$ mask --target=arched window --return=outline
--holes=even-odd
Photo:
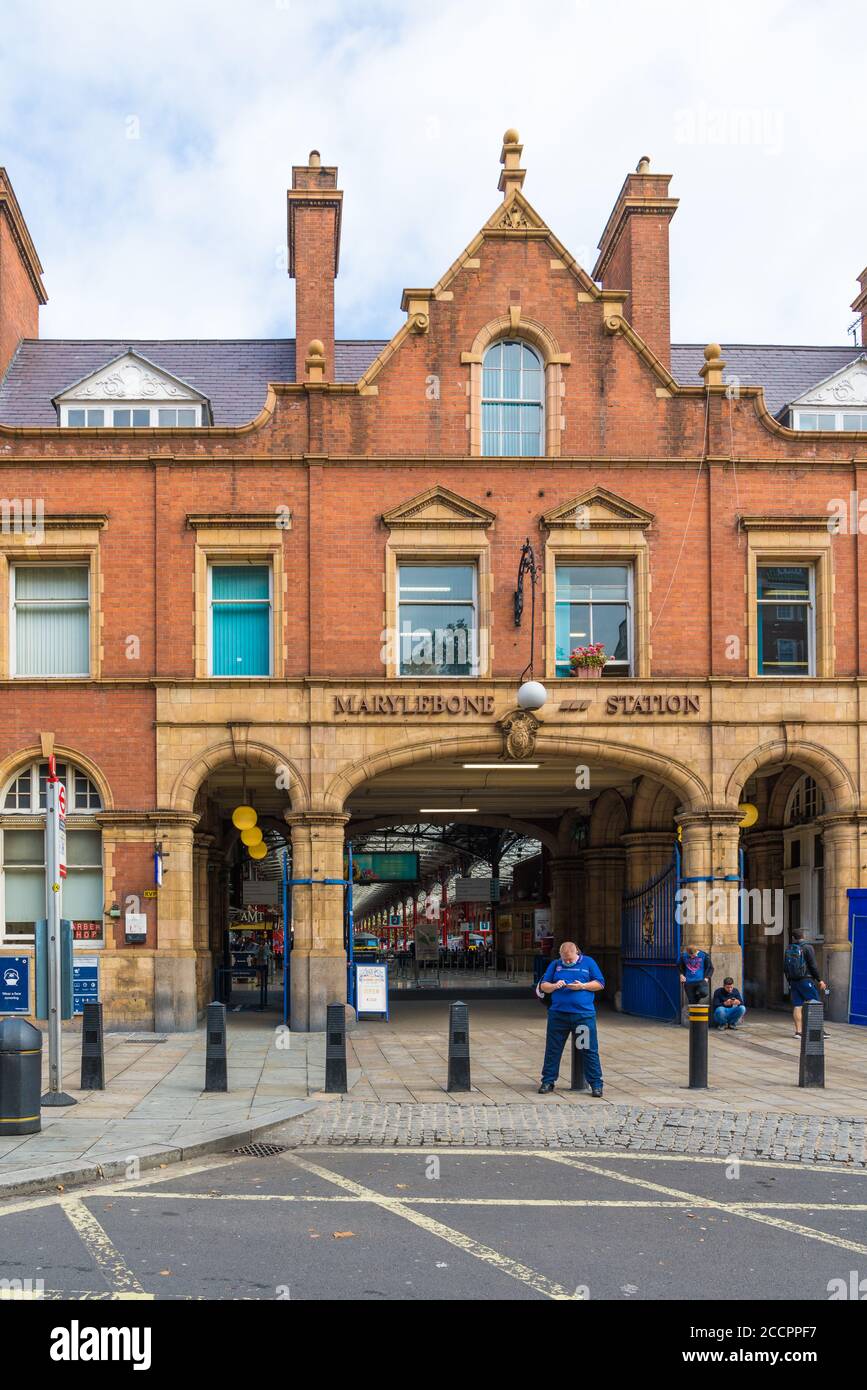
[[[489,347],[484,355],[482,390],[482,456],[543,456],[545,452],[544,409],[544,370],[541,360],[534,350],[521,341],[499,341]]]
[[[17,772],[0,794],[0,940],[10,943],[33,944],[36,921],[47,917],[47,894],[44,815],[47,803],[48,762],[36,761]],[[57,762],[57,774],[67,794],[67,875],[63,884],[62,915],[72,921],[74,939],[94,944],[102,944],[104,932],[104,903],[101,831],[93,816],[103,808],[99,790],[87,773],[70,763]]]
[[[785,816],[785,824],[789,827],[811,821],[824,812],[824,798],[813,777],[805,774],[795,785],[790,793]]]

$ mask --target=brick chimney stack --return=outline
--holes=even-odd
[[[337,189],[337,168],[322,166],[319,151],[310,152],[308,165],[292,167],[292,188],[288,192],[288,225],[289,273],[296,281],[296,382],[310,379],[306,365],[308,345],[315,340],[322,345],[324,357],[324,381],[335,381],[334,342],[334,281],[338,271],[343,193]]]
[[[678,200],[667,196],[671,175],[651,173],[649,157],[643,155],[634,173],[627,176],[602,235],[593,278],[602,283],[602,288],[627,291],[623,315],[664,365],[670,369],[669,223],[678,205]]]
[[[42,267],[5,169],[0,167],[0,379],[5,372],[22,338],[37,338],[39,330],[39,307],[48,301],[41,278]]]
[[[858,277],[860,292],[850,307],[861,315],[861,345],[867,348],[867,266]]]

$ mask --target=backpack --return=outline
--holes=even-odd
[[[544,1005],[547,1010],[551,1005],[551,993],[542,992],[540,988],[541,983],[547,971],[548,967],[546,967],[546,970],[537,982],[534,988],[536,996]]]
[[[806,955],[800,943],[792,942],[786,948],[783,963],[784,975],[789,982],[805,979],[807,973]]]

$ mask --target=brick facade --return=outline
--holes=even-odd
[[[230,759],[232,723],[243,723],[252,767],[290,766],[294,780],[287,801],[297,862],[312,857],[325,876],[339,874],[346,800],[352,788],[387,768],[502,748],[496,722],[514,709],[517,678],[529,660],[527,627],[515,628],[512,603],[518,555],[528,535],[541,559],[553,533],[541,518],[596,489],[652,519],[641,532],[649,577],[643,677],[587,684],[555,678],[546,641],[553,596],[542,587],[533,664],[550,689],[537,747],[565,760],[595,759],[672,789],[683,817],[685,854],[692,865],[710,865],[722,834],[727,868],[737,859],[737,803],[755,770],[796,765],[821,783],[837,846],[837,869],[825,870],[834,909],[825,932],[841,997],[848,979],[844,891],[867,882],[857,846],[863,827],[867,605],[867,541],[862,533],[834,535],[828,553],[830,600],[819,676],[790,682],[752,677],[748,585],[752,535],[773,533],[775,550],[794,560],[820,533],[832,499],[867,495],[867,435],[795,433],[768,413],[760,386],[727,389],[723,356],[710,346],[703,377],[676,383],[670,372],[668,224],[674,208],[666,177],[642,168],[627,179],[602,241],[597,286],[522,195],[523,171],[506,162],[505,200],[433,290],[406,292],[407,322],[353,384],[335,382],[334,305],[341,195],[317,157],[292,172],[290,268],[297,285],[296,381],[268,383],[261,411],[248,425],[192,429],[103,430],[0,425],[0,490],[5,498],[43,499],[49,539],[26,553],[46,558],[71,512],[83,532],[104,516],[98,535],[97,652],[91,679],[55,683],[6,677],[0,681],[0,771],[4,785],[47,732],[65,755],[95,768],[105,791],[106,907],[146,879],[156,839],[174,855],[158,902],[148,902],[148,941],[129,947],[114,924],[105,940],[105,999],[111,1023],[189,1027],[208,996],[211,941],[195,927],[193,859],[209,822],[200,793],[210,772]],[[490,671],[480,683],[461,682],[446,692],[492,695],[492,716],[452,719],[347,718],[334,712],[334,693],[426,693],[429,687],[385,674],[381,652],[386,611],[387,514],[434,487],[494,516],[479,527],[490,575]],[[280,513],[292,522],[272,537],[282,554],[278,679],[228,682],[196,674],[205,599],[196,593],[196,555],[218,526],[223,545],[256,554],[260,529]],[[494,335],[536,342],[559,390],[550,407],[546,458],[479,458],[472,386],[476,342],[488,324]],[[312,888],[296,904],[298,1027],[321,1027],[324,1002],[341,983],[340,906]],[[37,295],[10,218],[0,214],[0,376],[21,338],[34,338]],[[665,713],[663,703],[631,717],[608,717],[606,699],[688,692],[702,697],[697,717]],[[447,506],[420,533],[426,545],[453,542],[455,522]],[[603,497],[591,522],[598,554],[611,534]],[[737,967],[730,922],[717,947]],[[20,556],[22,537],[4,534],[4,558]],[[588,712],[561,710],[578,692],[589,696]]]

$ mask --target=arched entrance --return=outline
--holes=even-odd
[[[168,864],[160,907],[161,941],[176,925],[181,961],[192,955],[196,1012],[200,1015],[210,1000],[221,999],[230,1011],[267,1016],[271,1022],[283,1013],[286,936],[284,929],[286,913],[284,882],[291,874],[291,834],[285,818],[292,808],[293,772],[273,750],[246,743],[221,745],[190,762],[177,776],[173,799],[177,809],[188,812],[188,824],[173,830],[166,846]],[[232,818],[240,807],[250,808],[245,816]]]
[[[420,854],[419,880],[413,885],[378,883],[355,895],[356,933],[367,949],[385,956],[410,986],[427,974],[399,947],[412,945],[421,915],[430,899],[439,940],[440,977],[449,985],[462,983],[450,959],[462,935],[467,956],[473,934],[491,985],[529,990],[540,959],[566,939],[575,939],[599,961],[608,982],[607,999],[620,1001],[622,906],[625,892],[639,887],[673,860],[677,813],[693,816],[686,849],[691,861],[708,858],[711,828],[704,785],[692,770],[647,751],[598,740],[539,734],[525,757],[503,756],[503,739],[451,740],[399,749],[343,771],[330,790],[336,798],[342,791],[347,837],[360,852],[403,850]],[[502,874],[501,835],[511,836],[514,863]]]
[[[754,824],[743,833],[745,891],[744,898],[744,974],[747,1000],[765,1008],[788,1007],[788,986],[783,973],[783,954],[794,929],[801,928],[807,941],[814,945],[818,966],[831,990],[826,1009],[831,1019],[847,1019],[852,944],[849,939],[847,889],[858,885],[858,823],[854,788],[846,768],[822,749],[779,744],[760,749],[733,774],[731,787],[739,790],[741,802],[755,807]]]

